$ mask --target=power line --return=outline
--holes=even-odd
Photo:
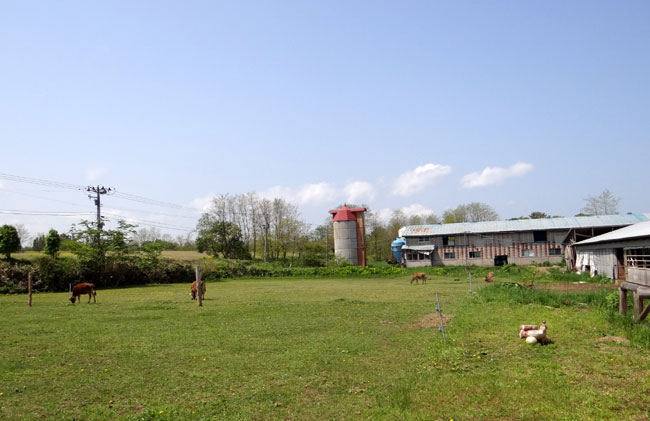
[[[116,191],[113,196],[123,199],[151,205],[156,206],[188,211],[195,212],[201,212],[200,209],[188,206],[180,205],[168,202],[161,201],[144,197]]]
[[[82,207],[86,208],[87,206],[76,203],[65,201],[60,200],[31,194],[13,190],[6,189],[0,187],[0,191],[5,191],[7,192],[25,196],[30,197],[36,198],[53,202],[56,202],[70,205],[75,206]]]
[[[139,223],[150,225],[157,225],[161,228],[168,228],[182,230],[190,231],[194,231],[195,229],[171,223],[164,222],[158,221],[154,221],[143,219],[128,217],[114,213],[109,212],[105,212],[106,215],[108,215],[129,221],[130,220],[134,222]]]
[[[83,190],[96,194],[89,197],[95,200],[95,204],[97,208],[97,223],[101,230],[101,200],[100,196],[103,194],[110,194],[117,198],[128,200],[148,205],[170,208],[182,211],[200,213],[202,209],[161,201],[127,193],[119,192],[112,188],[106,188],[102,186],[93,187],[33,178],[14,175],[4,173],[0,173],[0,179],[17,182],[44,186],[78,190]],[[76,216],[89,215],[90,213],[25,211],[9,210],[0,210],[0,213],[8,214],[29,215],[56,216]],[[144,225],[155,226],[161,228],[188,231],[194,231],[194,229],[178,225],[130,218]],[[65,202],[54,199],[45,198],[18,192],[13,192],[16,193],[52,201]],[[194,219],[188,216],[175,215],[158,213],[162,215],[192,219]],[[66,202],[75,206],[84,206],[68,202]],[[156,214],[155,212],[149,212],[142,210],[141,212]],[[122,216],[120,215],[108,213],[114,216]],[[11,190],[1,189],[7,191]]]
[[[21,192],[22,191],[11,190],[0,187],[0,191],[3,191],[11,193],[40,199],[48,201],[66,204],[74,206],[86,208],[88,206],[82,204],[65,201],[60,200],[42,196]],[[196,216],[189,216],[173,214],[169,213],[157,212],[141,209],[128,208],[118,207],[111,206],[110,209],[115,210],[120,210],[125,211],[145,213],[153,215],[157,215],[196,220]]]
[[[17,215],[40,216],[75,216],[92,215],[92,212],[71,212],[63,211],[59,212],[51,211],[36,211],[22,210],[4,209],[0,209],[0,214],[13,214]]]
[[[39,185],[77,190],[81,190],[85,188],[85,186],[66,183],[57,182],[26,177],[13,175],[4,173],[0,173],[0,179],[2,179],[24,183]]]

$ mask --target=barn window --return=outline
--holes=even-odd
[[[524,257],[534,257],[535,255],[535,250],[533,249],[522,249],[521,252],[521,256]]]
[[[562,254],[561,252],[561,248],[559,247],[553,247],[548,249],[549,256],[557,256]]]
[[[533,231],[533,241],[536,243],[543,242],[547,242],[547,232],[545,231]]]
[[[454,252],[444,252],[444,259],[456,259],[456,253]]]
[[[469,258],[481,258],[481,251],[470,251],[469,254]]]
[[[455,244],[455,237],[453,236],[443,236],[443,246],[454,246]]]
[[[430,237],[426,236],[424,237],[418,237],[419,243],[429,243],[430,241]]]

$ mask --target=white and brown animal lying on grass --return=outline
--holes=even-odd
[[[90,302],[91,296],[96,304],[96,292],[94,291],[95,285],[91,283],[81,283],[76,285],[72,289],[72,295],[69,300],[74,304],[77,299],[78,299],[80,303],[80,296],[87,294],[89,295],[88,303]]]
[[[422,284],[425,284],[426,282],[426,274],[424,273],[416,273],[414,274],[413,274],[410,282],[411,284],[415,281],[417,283],[419,283],[420,278],[422,280]]]
[[[204,300],[204,298],[206,290],[206,285],[204,280],[200,280],[200,296],[201,300]],[[196,300],[197,298],[197,287],[197,283],[195,280],[191,286],[191,294],[192,300]]]

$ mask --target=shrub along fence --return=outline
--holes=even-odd
[[[54,258],[47,255],[33,261],[0,261],[0,293],[23,293],[27,291],[27,278],[30,271],[33,275],[33,290],[59,292],[68,290],[69,285],[81,282],[93,282],[100,288],[113,288],[154,283],[193,283],[195,270],[194,264],[187,262],[172,261],[136,255],[129,255],[120,259],[110,255],[100,264],[75,257],[64,257]],[[550,268],[541,272],[534,267],[510,265],[494,268],[473,266],[469,267],[459,266],[404,268],[382,264],[360,267],[338,262],[326,267],[291,266],[281,262],[264,263],[259,261],[204,258],[199,261],[204,279],[212,282],[227,279],[246,277],[292,277],[315,278],[340,277],[350,278],[357,277],[393,277],[406,276],[416,272],[424,272],[431,276],[441,276],[465,279],[469,270],[475,280],[479,280],[492,270],[498,280],[514,280],[532,282],[539,280],[558,282],[574,282],[578,281],[601,282],[610,281],[605,278],[590,278],[588,274],[579,275],[556,268]]]

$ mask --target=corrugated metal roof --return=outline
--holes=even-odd
[[[400,235],[405,237],[414,236],[455,235],[466,233],[471,234],[503,232],[529,231],[536,230],[555,230],[612,226],[624,226],[650,220],[650,212],[641,214],[609,215],[578,217],[554,218],[519,220],[476,222],[472,223],[463,223],[407,226],[400,229]]]
[[[404,250],[425,251],[432,251],[436,248],[435,247],[434,245],[403,245],[402,248]]]
[[[642,237],[650,237],[650,220],[632,225],[601,235],[579,242],[574,245],[578,246],[599,243],[613,241],[618,241],[632,239]]]

